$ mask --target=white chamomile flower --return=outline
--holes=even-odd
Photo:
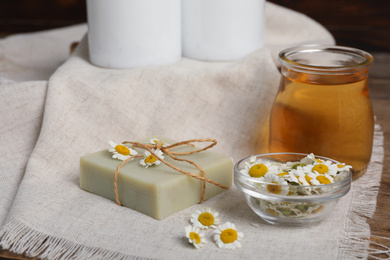
[[[315,157],[313,153],[310,154],[305,157],[306,158],[301,159],[300,163],[302,163],[306,165],[313,164],[315,161],[316,163],[316,161]]]
[[[337,164],[337,174],[332,176],[333,177],[335,182],[342,181],[340,180],[344,179],[346,175],[347,176],[352,167],[353,166],[347,165],[346,166],[343,162],[342,164]]]
[[[264,182],[269,183],[271,184],[267,184],[266,188],[269,193],[275,194],[279,194],[284,196],[288,194],[289,192],[289,186],[287,182],[284,178],[274,174],[270,173],[264,176]]]
[[[219,248],[226,249],[234,249],[242,247],[240,242],[244,236],[243,232],[238,232],[234,224],[229,222],[225,222],[227,223],[221,225],[214,231],[215,235],[214,236],[214,240]]]
[[[315,171],[312,170],[315,165],[311,164],[307,164],[309,165],[306,165],[301,168],[304,173],[315,173],[316,175]]]
[[[309,214],[314,214],[320,211],[321,209],[322,211],[323,206],[321,205],[312,205],[314,206],[308,207],[307,212]]]
[[[310,180],[310,184],[314,186],[320,185],[321,183],[317,180],[316,176],[315,178],[313,178]]]
[[[260,161],[250,165],[249,167],[246,167],[240,171],[242,174],[255,178],[260,178],[264,176],[268,173],[279,173],[280,170],[279,169],[278,165],[273,164],[270,162],[266,161],[262,162]]]
[[[219,225],[220,222],[219,217],[219,212],[215,211],[210,208],[205,208],[201,210],[196,210],[191,216],[191,224],[192,222],[195,227],[198,227],[202,229],[215,228]]]
[[[320,184],[330,184],[334,182],[333,177],[328,174],[319,174],[316,178],[316,180],[318,180]]]
[[[336,175],[337,173],[337,165],[332,163],[331,161],[327,161],[323,162],[322,160],[322,162],[314,164],[311,170],[311,171],[315,173],[322,174]]]
[[[250,162],[246,161],[244,164],[244,168],[241,170],[240,171],[245,174],[248,175],[248,172],[251,167],[255,164],[256,164],[256,156],[252,156],[254,155],[250,156],[249,161]]]
[[[305,173],[305,179],[309,186],[310,185],[318,185],[320,184],[318,180],[316,178],[318,175],[310,171],[310,172]]]
[[[186,237],[188,238],[189,243],[193,244],[196,249],[198,249],[202,247],[206,244],[206,241],[204,237],[205,234],[202,232],[200,232],[200,229],[191,225],[187,226],[185,228]]]
[[[341,164],[337,164],[337,168],[339,172],[342,171],[349,171],[352,167],[353,166],[347,165],[344,163],[339,163]]]
[[[287,162],[283,165],[282,165],[281,169],[284,171],[288,171],[300,169],[305,166],[307,165],[299,161],[296,162]]]
[[[148,151],[145,151],[144,157],[140,160],[140,164],[146,168],[153,165],[158,165],[162,162],[159,160],[153,155]],[[152,150],[156,155],[162,159],[164,159],[163,153],[161,150],[155,149],[157,150],[153,149]]]
[[[149,140],[150,144],[158,144],[162,146],[163,147],[170,145],[168,144],[167,144],[156,138],[153,138]]]
[[[113,153],[112,159],[113,158],[124,161],[130,157],[139,154],[135,150],[123,144],[118,144],[112,141],[109,141],[110,148],[109,146],[108,151]]]
[[[298,181],[299,185],[308,186],[312,185],[311,184],[311,180],[316,177],[316,174],[311,172],[312,171],[306,171],[306,167],[308,166],[304,166],[303,168],[300,168],[296,170],[292,170],[292,172],[293,176],[297,178],[297,181],[296,180],[292,181],[296,183]]]
[[[249,162],[245,162],[246,167],[250,167],[249,168],[254,164],[256,163],[256,156],[252,155],[251,157],[250,155]]]

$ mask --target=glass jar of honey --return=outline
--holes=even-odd
[[[316,155],[328,157],[352,166],[354,180],[364,173],[371,157],[374,131],[374,117],[369,94],[368,79],[368,71],[373,62],[373,57],[368,52],[352,48],[337,46],[319,46],[311,45],[290,48],[283,51],[279,54],[279,59],[282,73],[279,91],[275,100],[270,119],[270,131],[269,148],[270,152],[291,152],[312,153]]]

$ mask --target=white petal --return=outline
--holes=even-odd
[[[233,242],[234,246],[237,248],[241,248],[241,243],[240,242],[236,240],[236,241]]]
[[[190,233],[192,231],[192,227],[193,226],[189,225],[185,227],[185,231],[186,233]]]

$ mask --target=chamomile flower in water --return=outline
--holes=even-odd
[[[122,144],[118,144],[112,141],[109,141],[109,143],[110,147],[109,147],[108,151],[113,153],[112,159],[113,158],[124,161],[130,157],[139,154],[135,150]]]
[[[188,239],[189,243],[193,244],[193,246],[197,249],[201,248],[202,247],[206,244],[206,241],[204,237],[205,234],[202,231],[201,233],[199,227],[195,227],[191,225],[185,227],[186,236]]]
[[[233,223],[227,222],[226,223],[219,226],[218,227],[214,232],[214,240],[219,248],[226,249],[233,249],[240,248],[241,246],[241,242],[240,242],[244,236],[243,232],[238,232],[238,231]]]
[[[317,163],[313,165],[312,172],[316,172],[320,174],[326,174],[333,175],[333,176],[337,174],[338,170],[337,164],[335,164],[330,161],[317,161]]]
[[[306,158],[301,159],[300,163],[302,163],[306,165],[312,164],[317,161],[316,160],[316,159],[313,153],[310,154],[305,157]]]
[[[281,166],[281,169],[285,171],[295,170],[299,170],[306,166],[306,164],[305,163],[298,161],[300,162],[288,162]]]
[[[191,215],[191,221],[195,227],[198,227],[202,229],[215,228],[219,225],[220,222],[219,217],[219,212],[215,211],[210,208],[204,208],[203,210],[199,210],[195,211],[196,212]]]
[[[245,162],[245,168],[249,168],[248,169],[252,167],[256,162],[256,156],[250,156],[249,162]]]
[[[289,187],[287,181],[283,180],[285,179],[275,174],[266,174],[264,180],[264,182],[270,183],[266,185],[266,190],[270,193],[274,194],[287,195],[289,192]]]
[[[271,163],[272,162],[263,161],[265,162],[258,161],[260,162],[254,161],[256,162],[252,162],[244,167],[245,168],[240,171],[245,175],[248,176],[255,178],[259,178],[264,177],[267,173],[271,172],[275,172],[279,171],[278,167],[279,166]]]
[[[146,168],[153,165],[158,165],[162,162],[159,160],[153,155],[148,151],[145,151],[144,157],[140,160],[140,164]],[[162,151],[157,149],[158,150],[153,149],[152,150],[156,155],[162,159],[164,159],[163,153]]]
[[[318,180],[320,184],[329,184],[333,183],[333,178],[328,174],[318,174],[320,175],[316,176],[316,180]]]
[[[349,165],[347,165],[344,163],[339,163],[341,164],[337,164],[337,170],[340,171],[347,171],[351,169],[353,167]]]
[[[150,144],[158,144],[162,146],[163,147],[170,145],[168,144],[167,144],[156,138],[153,138],[149,140]]]
[[[274,162],[258,159],[253,163],[245,164],[240,173],[256,180],[255,184],[257,189],[264,194],[273,194],[285,196],[295,196],[318,195],[325,193],[332,190],[334,186],[328,185],[342,180],[350,174],[350,166],[343,164],[333,162],[330,160],[316,158],[314,154],[310,154],[298,161],[293,161],[282,163],[278,161]],[[291,218],[302,218],[320,212],[324,207],[321,202],[311,203],[302,203],[286,201],[277,201],[257,200],[256,198],[255,202],[262,211],[271,216]],[[262,177],[253,176],[250,172],[251,167],[263,164],[264,166],[259,167],[258,171],[262,171]],[[266,171],[261,168],[267,168]]]

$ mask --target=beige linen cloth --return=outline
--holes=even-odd
[[[89,64],[87,42],[85,37],[75,52],[50,78],[46,92],[45,81],[21,83],[3,80],[0,94],[6,107],[1,110],[3,152],[1,180],[12,180],[6,193],[1,190],[2,202],[2,226],[0,230],[0,246],[14,252],[51,259],[344,259],[368,256],[370,229],[365,219],[374,213],[376,200],[375,186],[379,184],[383,152],[381,131],[377,128],[372,161],[367,174],[354,184],[351,192],[341,200],[333,214],[319,225],[302,228],[281,227],[265,224],[247,206],[241,193],[234,187],[218,196],[159,221],[127,208],[117,206],[114,202],[79,189],[79,157],[85,154],[108,148],[108,140],[129,141],[156,134],[180,141],[195,138],[216,138],[219,144],[212,150],[232,156],[235,162],[244,156],[260,152],[266,148],[268,115],[277,91],[280,75],[275,62],[277,51],[292,45],[312,43],[333,44],[333,38],[322,26],[303,15],[267,2],[266,11],[266,47],[233,62],[203,62],[184,58],[175,65],[127,70],[117,70],[100,68]],[[232,221],[244,235],[241,250],[220,250],[212,240],[212,230],[206,233],[207,245],[198,251],[188,244],[184,231],[193,211],[207,206],[219,211],[222,222]],[[35,97],[37,101],[29,109],[27,100]],[[43,109],[43,122],[40,128],[40,113]],[[36,120],[28,121],[29,116],[36,116]],[[21,125],[24,121],[29,122],[27,126]],[[39,104],[38,100],[45,100],[44,104]],[[38,131],[39,137],[34,145]]]

